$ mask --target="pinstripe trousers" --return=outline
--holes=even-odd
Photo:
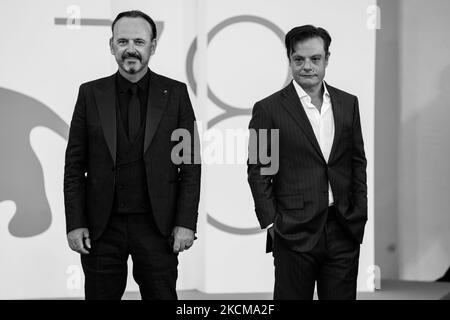
[[[273,251],[275,270],[274,300],[289,300],[293,299],[308,300],[313,299],[315,285],[317,282],[317,291],[319,300],[355,300],[360,248],[360,244],[353,239],[340,224],[333,213],[329,211],[328,218],[318,242],[313,249],[307,252],[300,252],[294,251],[275,234]]]

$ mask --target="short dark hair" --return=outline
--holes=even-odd
[[[328,32],[324,29],[320,27],[316,27],[312,25],[305,25],[297,27],[292,29],[286,34],[285,39],[285,44],[286,46],[288,59],[290,59],[290,56],[296,43],[309,39],[319,37],[323,39],[324,45],[325,54],[328,55],[329,53],[329,47],[331,43],[332,39]]]
[[[111,27],[112,32],[113,32],[115,24],[116,24],[118,20],[125,17],[134,18],[138,18],[138,17],[142,18],[147,21],[150,25],[152,30],[152,35],[151,40],[155,39],[157,35],[156,25],[152,18],[143,12],[138,10],[132,10],[130,11],[126,11],[119,13],[115,19],[114,20]]]

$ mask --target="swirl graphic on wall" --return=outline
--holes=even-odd
[[[259,24],[271,30],[281,41],[284,47],[284,32],[276,25],[270,21],[261,17],[250,15],[240,15],[226,19],[218,24],[207,33],[207,44],[209,45],[212,39],[221,31],[227,27],[234,24],[247,22]],[[239,108],[231,105],[221,100],[212,90],[208,84],[207,87],[207,98],[211,101],[224,112],[207,121],[207,129],[210,129],[222,121],[234,117],[245,115],[250,115],[252,110],[251,108]],[[216,228],[227,233],[239,235],[253,235],[264,231],[258,227],[248,228],[244,228],[228,225],[214,218],[211,214],[207,213],[207,222]],[[188,83],[192,91],[197,95],[197,83],[194,74],[194,58],[197,51],[197,38],[195,38],[189,48],[186,61],[186,71]],[[284,84],[287,85],[290,80],[290,75],[288,74]]]
[[[48,127],[67,141],[69,128],[66,122],[62,119],[47,106],[40,102],[24,94],[0,87],[0,99],[1,103],[0,114],[0,144],[2,164],[0,168],[0,202],[7,200],[14,201],[17,209],[8,226],[9,233],[16,237],[31,237],[43,233],[50,227],[52,219],[51,211],[45,191],[43,169],[30,144],[30,132],[37,126]]]

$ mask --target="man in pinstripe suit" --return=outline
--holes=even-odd
[[[251,135],[250,150],[258,150],[256,161],[251,161],[251,154],[248,163],[248,178],[255,204],[255,209],[261,228],[268,228],[268,245],[273,251],[275,271],[274,299],[312,299],[316,282],[319,299],[356,299],[356,284],[359,256],[367,215],[366,163],[357,97],[333,87],[324,82],[325,70],[329,62],[331,37],[326,30],[309,25],[294,28],[286,34],[285,42],[293,81],[286,87],[255,104],[249,127],[254,132],[278,129],[279,136],[276,149],[273,140],[263,144],[261,135]],[[264,152],[271,153],[279,149],[279,167],[277,173],[269,174],[260,170],[269,167],[259,158]]]

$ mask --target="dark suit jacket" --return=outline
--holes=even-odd
[[[258,102],[254,106],[249,129],[279,129],[279,171],[273,175],[261,175],[260,169],[265,166],[260,162],[248,164],[248,178],[255,204],[255,209],[261,228],[265,228],[274,221],[274,232],[295,250],[306,251],[312,249],[319,239],[327,217],[328,198],[328,180],[330,182],[340,222],[355,240],[362,244],[364,229],[367,217],[366,161],[361,130],[359,110],[357,97],[328,85],[327,86],[331,99],[335,125],[335,135],[328,163],[325,161],[308,118],[292,83],[287,87]],[[251,136],[250,146],[259,143],[258,139]],[[269,142],[268,147],[270,153],[273,148]]]
[[[98,239],[106,226],[112,209],[115,185],[115,174],[117,139],[116,118],[116,100],[115,75],[81,84],[71,123],[66,155],[64,179],[64,194],[67,232],[80,227],[88,227],[92,239]],[[162,76],[150,71],[150,81],[143,154],[149,195],[156,224],[163,235],[169,236],[174,226],[183,226],[195,231],[198,213],[201,169],[199,151],[192,148],[190,154],[191,164],[175,165],[171,160],[172,149],[179,141],[171,141],[171,133],[178,128],[184,128],[191,133],[191,146],[194,146],[194,139],[198,141],[198,133],[194,125],[195,117],[185,84]]]

